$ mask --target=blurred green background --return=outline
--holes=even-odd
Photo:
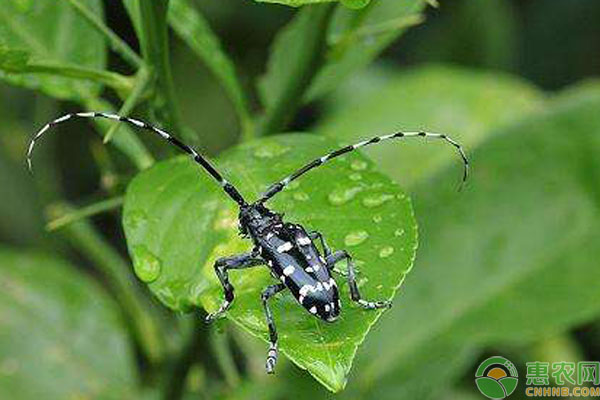
[[[118,211],[126,185],[136,172],[124,156],[94,136],[80,133],[95,128],[93,124],[77,123],[63,126],[36,154],[34,178],[25,169],[24,154],[29,138],[42,125],[60,115],[87,107],[106,109],[99,96],[120,108],[119,93],[79,81],[65,89],[56,81],[43,91],[23,89],[20,75],[0,74],[0,191],[0,397],[20,399],[159,398],[287,399],[292,398],[397,399],[481,399],[473,381],[476,366],[489,355],[501,354],[514,362],[524,378],[526,361],[600,360],[600,104],[600,2],[593,0],[451,0],[423,10],[424,21],[402,33],[374,62],[347,75],[328,93],[298,106],[284,129],[325,135],[342,144],[401,129],[448,132],[464,145],[472,161],[472,177],[463,193],[455,192],[460,173],[455,155],[444,146],[415,143],[367,149],[364,153],[410,194],[419,227],[419,245],[415,266],[395,299],[395,307],[383,316],[360,347],[345,390],[335,396],[287,360],[282,360],[276,378],[263,374],[264,344],[230,325],[207,328],[196,317],[170,313],[133,275]],[[200,148],[213,157],[243,140],[235,106],[216,77],[173,30],[168,36],[176,102],[183,122]],[[254,84],[264,73],[273,39],[298,11],[294,8],[245,0],[196,0],[193,6],[201,11],[231,57],[252,110],[260,110],[261,95]],[[104,1],[105,23],[136,51],[141,46],[122,2]],[[49,232],[47,223],[104,198],[113,198],[106,211]],[[107,69],[127,75],[132,69],[113,52],[107,54]],[[18,20],[0,10],[0,45]],[[84,48],[89,38],[64,35],[56,46],[69,55],[70,42]],[[157,159],[175,155],[155,141],[146,141]],[[133,113],[172,124],[143,105]],[[39,14],[39,25],[68,24],[68,20],[49,20]],[[95,93],[85,100],[74,101],[68,92]],[[525,398],[523,381],[511,398]],[[159,321],[163,338],[156,332],[152,321]],[[27,8],[29,1],[10,1]],[[368,44],[377,33],[363,38]]]

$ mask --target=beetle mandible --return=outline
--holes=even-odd
[[[223,288],[225,298],[218,310],[205,318],[209,322],[225,313],[230,307],[234,299],[234,289],[229,280],[228,271],[266,265],[279,283],[271,285],[264,289],[261,296],[269,332],[270,344],[266,361],[266,373],[273,373],[278,357],[278,337],[272,313],[269,306],[269,299],[284,289],[289,289],[295,299],[309,314],[328,322],[334,322],[342,311],[337,284],[331,272],[340,272],[334,268],[335,264],[345,259],[347,268],[345,275],[349,286],[351,299],[363,308],[370,310],[390,307],[390,301],[368,301],[362,298],[356,282],[356,273],[352,256],[345,250],[332,251],[319,231],[307,232],[302,225],[286,222],[280,214],[269,209],[265,203],[290,183],[310,171],[337,157],[362,147],[388,140],[415,137],[442,139],[456,148],[464,163],[464,170],[461,185],[467,180],[469,163],[462,146],[445,134],[422,132],[401,132],[380,136],[338,149],[308,163],[281,180],[269,186],[259,199],[249,204],[236,188],[224,178],[205,157],[164,130],[137,119],[101,112],[80,112],[65,115],[48,123],[32,138],[27,153],[27,163],[31,171],[31,157],[36,141],[55,125],[77,118],[102,118],[123,122],[156,134],[189,155],[215,179],[225,192],[239,207],[239,227],[241,235],[252,240],[253,250],[247,253],[218,259],[213,267]],[[322,254],[314,243],[318,240],[322,248]]]

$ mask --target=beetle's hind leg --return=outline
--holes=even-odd
[[[333,269],[334,265],[339,261],[346,260],[347,264],[347,272],[346,276],[349,284],[351,299],[365,309],[373,309],[388,308],[392,306],[390,301],[365,301],[360,294],[356,280],[356,275],[354,262],[349,253],[344,250],[340,250],[335,252],[326,258],[328,268]]]
[[[225,299],[217,311],[209,314],[206,318],[206,322],[211,322],[223,314],[231,305],[234,299],[234,289],[229,281],[228,270],[235,269],[244,269],[264,264],[263,260],[257,257],[256,251],[230,257],[220,258],[215,262],[214,267],[217,276],[224,290]]]
[[[268,304],[269,299],[276,294],[287,287],[282,283],[269,286],[262,292],[261,297],[264,309],[268,327],[270,345],[266,361],[266,372],[270,374],[274,373],[274,369],[278,358],[278,349],[277,345],[278,341],[278,337],[272,313]]]

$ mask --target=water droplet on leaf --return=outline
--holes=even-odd
[[[159,277],[161,270],[161,263],[159,259],[143,245],[134,246],[133,252],[134,266],[134,272],[139,279],[146,283],[150,283],[154,281]]]
[[[374,218],[372,218],[375,223],[380,223],[382,220],[382,216],[377,214],[372,217]]]
[[[272,158],[284,154],[290,149],[276,142],[272,142],[270,143],[265,143],[254,152],[255,157],[262,159],[268,158]]]
[[[379,257],[383,258],[387,258],[388,257],[394,253],[394,248],[391,246],[386,246],[382,248],[379,253]]]
[[[337,206],[346,203],[354,198],[356,194],[363,190],[363,188],[358,186],[350,188],[337,189],[333,191],[328,195],[328,199],[330,203]]]
[[[129,226],[130,229],[136,230],[144,226],[147,222],[147,215],[144,211],[140,210],[134,210],[126,214],[125,219],[125,224]]]
[[[376,195],[370,195],[364,198],[362,202],[364,206],[371,208],[376,207],[377,207],[394,198],[394,196],[389,194],[378,194]]]
[[[405,232],[404,229],[398,228],[400,229],[398,229],[394,232],[395,236],[399,237],[404,235]]]
[[[303,192],[298,192],[293,194],[293,198],[298,201],[308,201],[309,199],[309,195]]]
[[[364,242],[369,236],[369,235],[366,231],[362,230],[358,231],[354,231],[346,235],[344,242],[346,246],[356,246]]]
[[[362,175],[360,173],[356,172],[349,175],[349,179],[355,181],[361,180],[362,179]]]
[[[351,168],[356,171],[361,171],[366,169],[367,167],[367,162],[360,160],[354,160],[351,164]]]

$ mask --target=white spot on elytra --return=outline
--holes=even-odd
[[[316,306],[314,306],[309,309],[310,313],[315,314],[316,314],[317,311]]]
[[[294,266],[290,265],[283,270],[283,274],[286,276],[289,276],[294,273],[295,269]]]
[[[278,252],[281,253],[291,250],[293,246],[292,245],[290,242],[285,242],[284,244],[280,245],[277,249]]]
[[[330,306],[331,305],[327,304],[324,306],[325,312],[329,312],[330,310]]]
[[[309,238],[304,236],[305,237],[301,237],[297,240],[299,245],[305,246],[310,244],[311,242],[311,240]]]
[[[308,267],[304,270],[308,273],[313,273],[314,271],[312,267]]]
[[[301,296],[306,296],[306,295],[310,290],[313,287],[310,285],[305,285],[300,288],[299,292]]]

